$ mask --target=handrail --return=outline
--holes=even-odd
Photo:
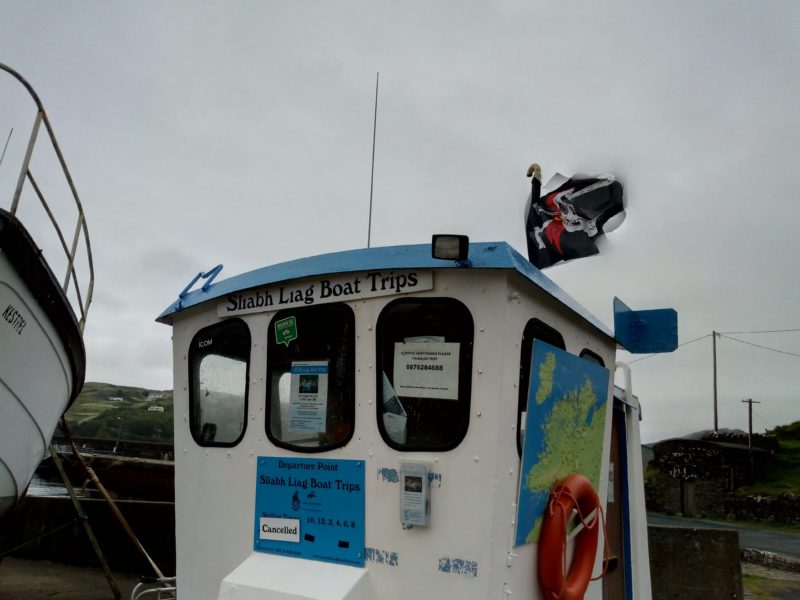
[[[68,262],[62,288],[64,295],[68,297],[70,280],[74,284],[79,312],[78,328],[83,332],[94,290],[94,270],[90,239],[83,209],[78,193],[40,98],[31,85],[15,70],[0,62],[0,70],[7,72],[24,86],[36,104],[38,111],[31,133],[12,202],[10,213],[16,214],[24,185],[26,180],[30,181],[39,200],[47,213],[58,236]],[[79,212],[71,247],[68,248],[62,231],[33,177],[29,167],[41,123],[43,122]],[[82,236],[86,250],[89,273],[85,301],[82,297],[80,285],[75,268],[75,260]]]

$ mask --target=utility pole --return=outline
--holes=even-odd
[[[716,346],[717,332],[712,330],[713,350],[713,401],[714,423],[714,433],[718,433],[718,416],[717,393],[717,371]]]
[[[755,403],[761,403],[750,399],[740,401],[743,403],[747,403],[748,405],[749,420],[748,437],[749,462],[750,464],[750,477],[752,481],[754,474],[754,466],[752,448],[752,405]]]

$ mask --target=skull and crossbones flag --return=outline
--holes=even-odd
[[[534,164],[529,169],[528,176],[532,178],[532,188],[530,200],[525,214],[528,253],[529,261],[541,270],[560,262],[593,255],[599,253],[595,241],[597,237],[614,229],[624,220],[623,187],[612,175],[566,177],[557,172],[542,189],[540,167]]]

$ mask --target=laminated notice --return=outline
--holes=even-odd
[[[395,344],[394,359],[394,389],[399,397],[416,397],[454,400],[458,400],[459,360],[460,344],[456,342],[416,342],[408,343],[400,342]]]
[[[326,424],[329,368],[328,361],[292,362],[288,419],[288,432],[321,433],[326,432]]]

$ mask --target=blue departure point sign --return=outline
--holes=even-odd
[[[259,457],[257,467],[254,536],[254,550],[262,552],[362,567],[364,563],[365,470],[363,461],[345,460]]]

